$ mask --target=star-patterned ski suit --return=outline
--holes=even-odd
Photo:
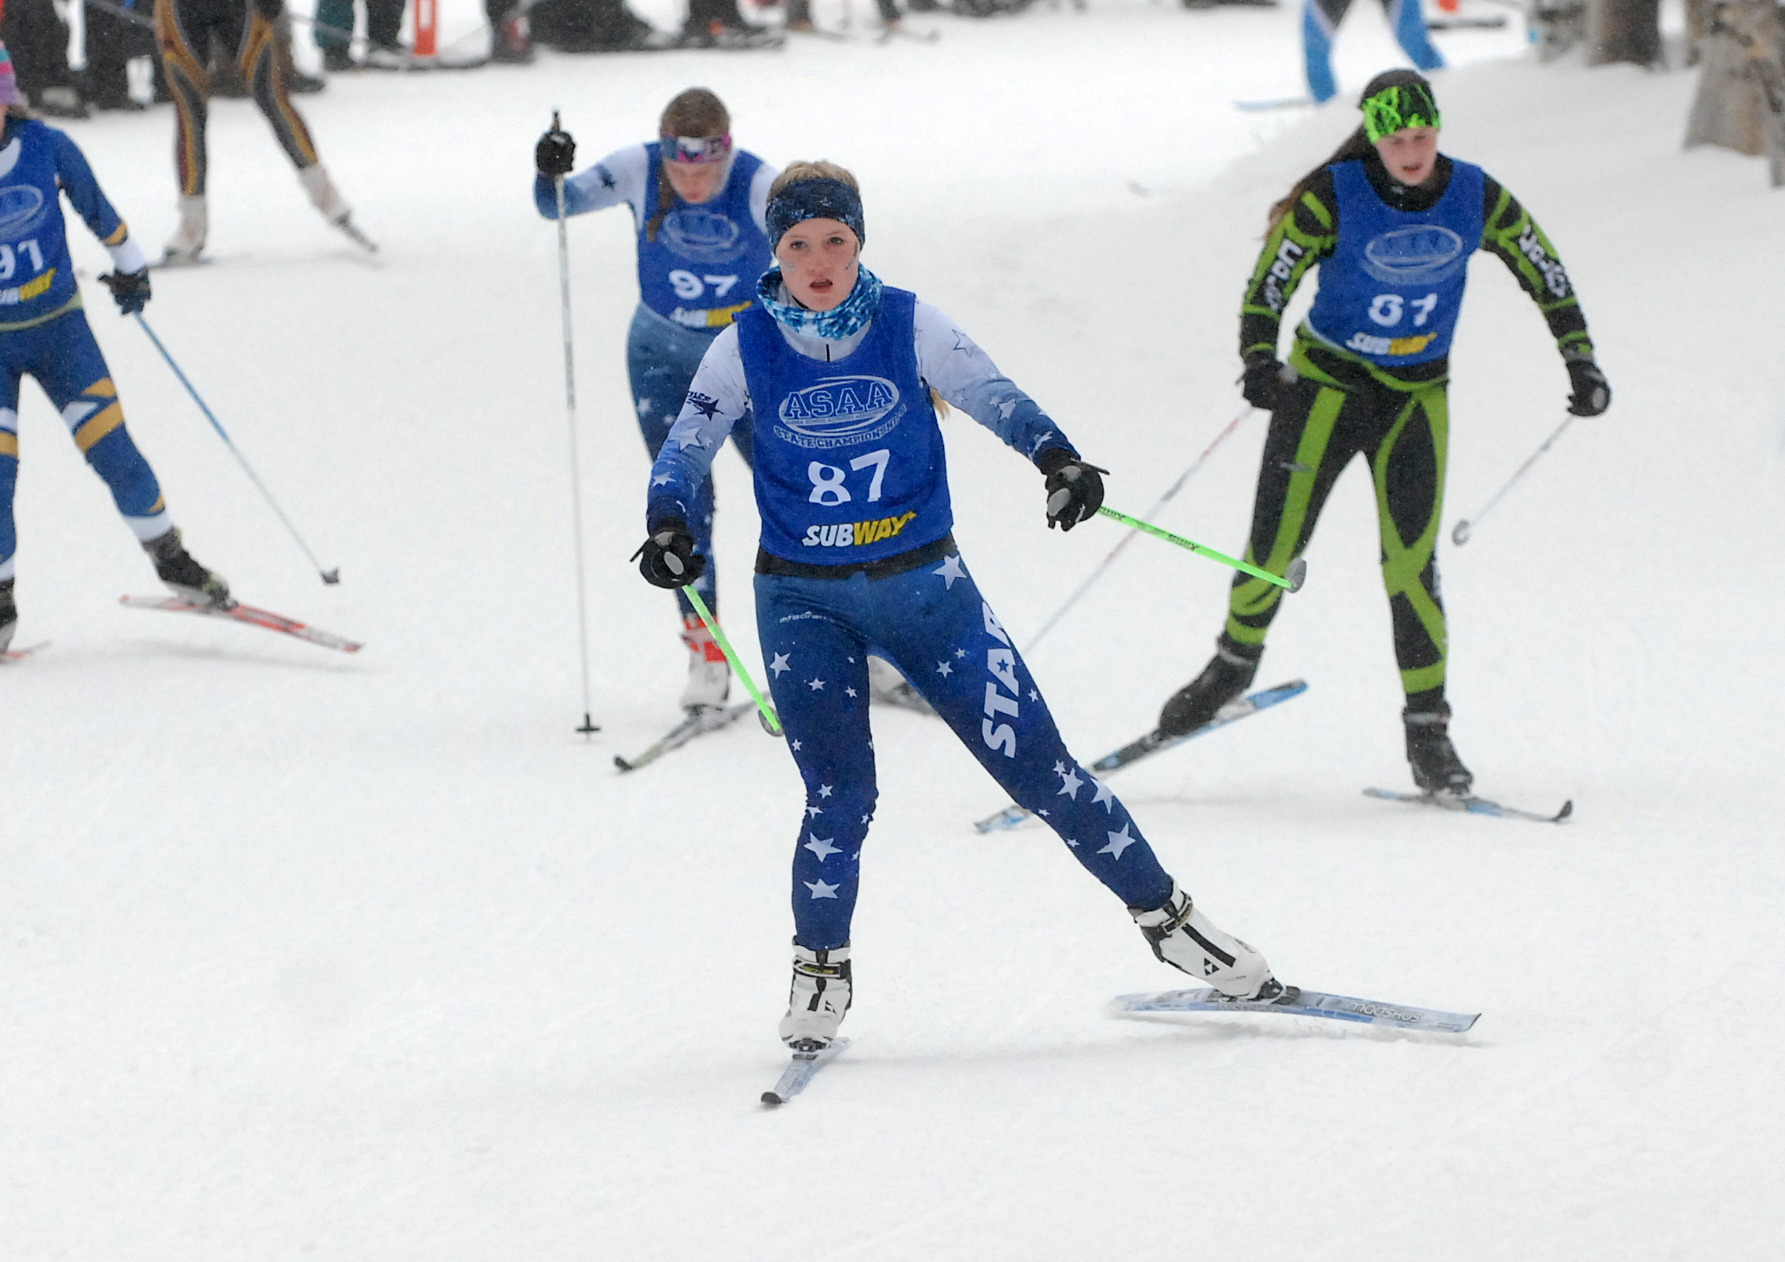
[[[807,791],[793,863],[792,899],[798,944],[817,951],[846,944],[857,893],[860,854],[877,801],[874,749],[869,724],[868,651],[892,661],[1014,800],[1048,822],[1086,868],[1130,907],[1157,908],[1171,895],[1171,881],[1121,802],[1072,758],[1026,665],[978,590],[953,541],[942,440],[930,392],[966,412],[1032,459],[1052,447],[1073,448],[1053,421],[941,312],[890,286],[868,326],[844,339],[824,340],[792,334],[759,309],[748,312],[714,341],[652,473],[647,522],[682,516],[733,420],[754,404],[757,417],[755,483],[763,525],[756,580],[758,631],[780,720]]]

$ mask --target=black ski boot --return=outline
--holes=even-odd
[[[17,628],[18,613],[13,597],[14,579],[0,580],[0,653],[6,652]]]
[[[233,604],[226,579],[198,563],[183,547],[180,530],[175,528],[143,544],[144,550],[150,555],[159,578],[178,595],[194,604],[226,608]]]
[[[1473,775],[1462,763],[1448,735],[1447,727],[1452,713],[1447,703],[1440,702],[1436,710],[1416,710],[1410,707],[1403,710],[1407,756],[1416,786],[1425,793],[1467,796],[1471,791]]]
[[[1263,649],[1262,645],[1242,645],[1233,643],[1224,634],[1217,639],[1217,652],[1198,677],[1174,694],[1161,710],[1158,731],[1165,736],[1178,736],[1199,728],[1212,720],[1220,709],[1242,695],[1253,680]]]

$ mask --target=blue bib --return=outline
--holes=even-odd
[[[775,557],[818,565],[847,565],[890,557],[942,538],[953,527],[943,440],[927,386],[919,376],[914,345],[915,294],[887,286],[863,342],[844,359],[828,363],[803,356],[789,346],[772,317],[758,307],[737,316],[740,350],[755,417],[754,480],[761,521],[761,546]]]
[[[757,279],[773,265],[769,242],[750,214],[750,189],[761,160],[746,151],[735,152],[725,188],[712,200],[694,206],[677,196],[657,227],[654,240],[647,240],[648,225],[656,215],[661,156],[660,143],[647,144],[649,176],[637,246],[637,262],[641,299],[648,308],[681,326],[714,335],[753,301]]]
[[[1372,188],[1360,160],[1331,166],[1338,205],[1339,233],[1334,253],[1320,263],[1319,287],[1308,323],[1321,338],[1376,364],[1391,367],[1429,362],[1448,354],[1464,290],[1468,257],[1479,246],[1484,228],[1484,175],[1481,168],[1454,160],[1447,190],[1432,209],[1418,212],[1400,211],[1384,203]]]
[[[76,284],[67,244],[52,136],[48,128],[36,121],[12,120],[12,138],[0,152],[0,324],[23,323],[61,308],[76,294]]]

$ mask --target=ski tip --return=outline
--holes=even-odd
[[[1572,816],[1574,804],[1570,798],[1564,804],[1554,818],[1556,823],[1562,822],[1568,819]]]
[[[761,1103],[766,1107],[771,1108],[778,1107],[786,1102],[783,1098],[771,1090],[772,1091],[764,1091],[761,1096]]]

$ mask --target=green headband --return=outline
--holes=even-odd
[[[1422,84],[1392,86],[1364,100],[1361,105],[1367,138],[1373,143],[1402,129],[1419,126],[1441,127],[1440,115],[1429,88]]]

